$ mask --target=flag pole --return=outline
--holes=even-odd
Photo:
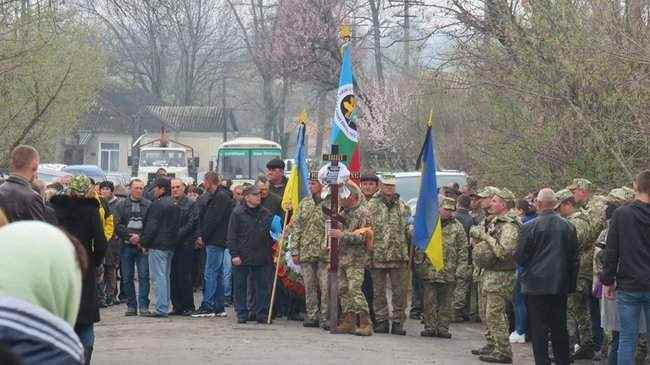
[[[279,271],[281,257],[283,256],[284,240],[284,233],[286,228],[290,210],[285,211],[283,224],[282,235],[278,243],[278,252],[275,264],[276,265],[273,284],[270,305],[269,311],[267,319],[267,324],[271,324],[273,310],[274,308],[274,304],[276,293],[277,283]]]
[[[286,228],[288,224],[289,216],[291,209],[286,209],[283,222],[282,235],[278,244],[278,252],[275,264],[276,265],[272,289],[270,305],[267,320],[267,324],[271,323],[274,306],[275,299],[277,288],[277,282],[279,273],[280,261],[284,253],[284,235]],[[297,121],[303,129],[308,119],[308,115],[305,109],[298,115]]]

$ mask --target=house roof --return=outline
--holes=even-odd
[[[118,87],[108,87],[101,90],[98,94],[94,104],[91,108],[89,112],[82,117],[79,123],[79,129],[94,132],[114,133],[125,134],[132,134],[133,123],[139,119],[141,130],[153,131],[158,130],[162,127],[168,127],[165,123],[156,116],[146,112],[142,114],[140,106],[159,102],[159,100],[140,89],[129,89]]]
[[[121,134],[133,134],[134,123],[139,123],[138,133],[159,131],[161,126],[170,131],[223,132],[224,119],[228,122],[229,131],[238,131],[232,110],[227,108],[225,114],[220,107],[206,106],[173,106],[163,105],[159,99],[138,88],[125,88],[117,86],[110,86],[101,90],[89,112],[84,115],[79,122],[79,131]]]
[[[233,113],[231,109],[222,110],[221,108],[212,106],[178,106],[156,105],[148,105],[144,109],[161,120],[174,130],[185,131],[210,132],[224,131],[224,120],[228,126],[228,130],[233,131],[238,131],[235,121]]]

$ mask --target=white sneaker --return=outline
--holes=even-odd
[[[509,342],[512,343],[517,343],[522,344],[526,342],[526,338],[525,334],[519,334],[515,331],[514,331],[510,334],[509,338]]]
[[[216,317],[221,318],[227,318],[227,313],[225,312],[219,312],[221,313],[216,313]]]

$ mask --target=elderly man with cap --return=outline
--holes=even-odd
[[[424,337],[452,338],[449,326],[453,318],[452,302],[455,282],[466,275],[468,261],[467,238],[465,231],[461,223],[455,219],[453,214],[456,209],[456,200],[443,196],[440,200],[439,214],[441,219],[444,263],[444,268],[440,271],[436,271],[429,259],[423,252],[418,251],[416,255],[416,263],[418,274],[424,279],[424,298],[423,302],[424,312],[424,330],[420,335]]]
[[[261,206],[261,200],[259,188],[255,185],[250,185],[244,191],[244,201],[233,209],[228,227],[227,243],[232,259],[232,273],[234,285],[234,304],[238,323],[246,323],[249,318],[249,309],[247,303],[248,275],[252,276],[255,287],[255,309],[257,323],[265,324],[269,309],[270,291],[270,284],[269,279],[272,275],[272,258],[271,249],[273,241],[270,235],[272,216],[271,212]]]
[[[475,226],[470,231],[470,236],[477,241],[473,248],[473,263],[483,270],[481,287],[482,291],[481,296],[485,297],[485,317],[487,328],[486,338],[488,346],[472,352],[479,355],[479,360],[491,363],[512,363],[512,354],[509,336],[508,321],[506,317],[505,302],[511,299],[516,279],[515,270],[516,266],[514,256],[518,241],[520,224],[518,218],[508,213],[514,207],[515,195],[507,189],[498,189],[492,198],[488,214],[492,217],[486,227],[487,231],[481,226]]]
[[[328,271],[330,258],[325,239],[325,223],[326,219],[321,206],[322,200],[321,196],[322,186],[318,178],[318,172],[313,170],[310,174],[309,190],[312,195],[303,199],[287,230],[291,232],[291,252],[294,263],[300,266],[305,288],[306,308],[306,319],[303,324],[304,327],[321,327],[328,330],[328,300],[329,302]]]
[[[576,209],[580,208],[584,210],[588,215],[592,229],[598,233],[604,229],[604,223],[602,219],[602,216],[604,212],[606,201],[606,197],[599,195],[591,196],[592,184],[589,180],[582,178],[575,178],[567,188],[572,194],[575,200]]]
[[[400,198],[395,189],[396,180],[393,175],[382,175],[381,180],[380,192],[369,201],[370,222],[374,232],[374,243],[371,255],[370,268],[372,277],[376,322],[373,330],[377,333],[389,333],[399,335],[405,335],[406,333],[403,327],[406,317],[405,311],[407,302],[409,274],[409,257],[410,235],[407,221],[410,217],[410,209]],[[389,314],[387,296],[387,288],[390,284],[392,295],[392,328],[389,323]]]
[[[577,209],[576,194],[566,189],[556,192],[557,205],[555,210],[575,227],[578,240],[578,252],[580,259],[580,264],[576,291],[569,296],[568,307],[569,319],[575,321],[578,330],[577,337],[579,347],[577,351],[571,355],[572,359],[593,359],[594,353],[590,314],[593,267],[593,244],[595,240],[589,215],[585,210]]]
[[[274,194],[282,198],[288,181],[284,173],[285,169],[285,164],[283,160],[276,158],[269,161],[266,166],[267,170],[266,176],[267,176],[269,183],[269,191]]]
[[[555,193],[549,188],[540,190],[536,200],[539,208],[539,217],[523,226],[521,231],[516,255],[518,264],[523,268],[520,277],[522,291],[527,297],[528,313],[532,326],[533,350],[536,364],[548,364],[548,334],[550,334],[556,364],[569,364],[569,340],[566,321],[567,311],[567,296],[575,291],[578,269],[578,239],[575,227],[553,210],[558,204]]]

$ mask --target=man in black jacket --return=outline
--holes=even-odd
[[[199,199],[199,242],[205,246],[206,254],[204,277],[203,300],[199,309],[192,317],[212,317],[217,316],[222,317],[226,316],[224,305],[223,265],[226,246],[226,239],[228,228],[228,223],[233,206],[233,202],[225,187],[221,186],[218,175],[211,170],[205,174],[204,183],[206,191]]]
[[[194,248],[194,244],[196,237],[198,222],[198,213],[193,202],[185,195],[185,184],[179,179],[173,179],[171,183],[172,198],[180,209],[180,218],[178,236],[178,243],[172,260],[171,283],[171,301],[175,310],[170,314],[187,316],[192,314],[194,310],[192,279]]]
[[[171,182],[167,177],[158,178],[155,184],[154,193],[157,200],[151,204],[144,219],[143,233],[141,238],[142,246],[149,250],[149,268],[156,299],[155,311],[145,316],[161,318],[168,316],[170,304],[170,279],[173,254],[178,242],[177,234],[179,229],[180,215],[180,207],[173,202],[171,195]]]
[[[244,195],[244,203],[237,206],[233,211],[229,225],[227,242],[231,253],[233,266],[234,296],[235,310],[237,314],[238,323],[244,323],[248,320],[249,314],[247,303],[247,277],[251,273],[256,289],[255,311],[257,323],[266,323],[269,307],[269,293],[270,283],[269,279],[272,269],[272,262],[271,247],[273,243],[269,233],[272,217],[271,213],[266,209],[260,206],[261,202],[259,189],[254,185],[246,188]]]
[[[31,182],[36,178],[39,162],[39,154],[32,146],[22,145],[12,149],[10,160],[10,165],[11,175],[0,186],[0,208],[5,214],[10,222],[25,220],[36,220],[45,221],[45,206],[42,197],[32,189]]]
[[[543,365],[548,364],[548,345],[547,334],[550,333],[555,362],[560,365],[569,365],[569,340],[566,323],[568,294],[575,292],[579,265],[578,248],[578,240],[575,227],[567,220],[554,211],[557,204],[555,193],[547,188],[540,191],[537,198],[540,212],[539,216],[522,227],[516,254],[517,264],[523,267],[520,277],[522,291],[527,297],[527,307],[532,326],[533,350],[536,364]]]
[[[609,299],[616,297],[616,301],[620,318],[620,332],[618,352],[618,364],[633,364],[637,342],[639,317],[642,311],[646,320],[646,324],[650,330],[650,170],[645,170],[637,175],[634,182],[634,188],[637,194],[636,200],[631,204],[620,207],[615,210],[609,223],[609,228],[606,241],[605,258],[605,264],[601,279],[605,286],[605,296]]]
[[[120,252],[121,284],[127,303],[126,316],[136,316],[139,310],[141,315],[147,314],[149,305],[149,263],[147,254],[140,244],[140,237],[142,233],[143,221],[151,202],[143,197],[144,189],[144,182],[138,179],[133,179],[130,184],[130,195],[117,206],[114,218],[116,236],[121,244]],[[138,294],[136,298],[134,279],[136,266],[138,273]]]

